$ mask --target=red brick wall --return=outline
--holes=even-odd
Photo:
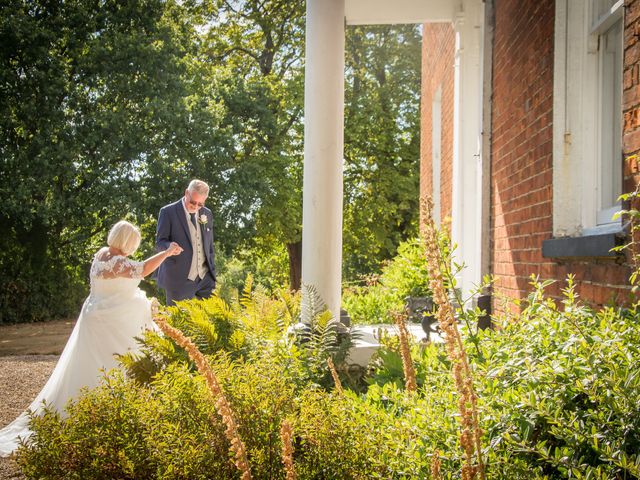
[[[625,23],[624,40],[625,44],[624,65],[623,101],[624,123],[623,146],[625,157],[625,191],[632,191],[640,181],[640,154],[640,0],[626,0],[625,5]]]
[[[625,0],[625,7],[624,53],[623,108],[624,117],[623,132],[623,151],[625,159],[624,170],[624,187],[627,192],[633,191],[640,182],[640,38],[640,0]],[[637,245],[633,253],[637,260],[640,259]],[[640,246],[640,232],[636,232],[635,240]],[[640,202],[635,202],[633,206],[640,210]]]
[[[628,278],[632,268],[606,260],[556,261],[542,257],[542,242],[552,237],[553,188],[552,158],[554,30],[555,0],[500,0],[495,2],[495,31],[493,55],[493,97],[491,179],[491,269],[497,280],[493,291],[494,309],[501,312],[504,299],[523,299],[531,290],[529,283],[531,274],[558,281],[547,291],[558,297],[567,275],[571,273],[575,275],[579,295],[594,307],[613,301],[621,303],[630,298]],[[422,98],[421,195],[432,192],[431,137],[431,109],[434,92],[442,85],[442,178],[441,218],[451,214],[451,169],[452,163],[454,30],[450,24],[430,24],[424,26]],[[640,0],[627,0],[625,4],[624,113],[625,190],[630,192],[640,180]]]
[[[453,147],[453,102],[454,80],[453,72],[455,41],[455,34],[451,24],[424,24],[423,36],[421,114],[421,161],[420,192],[421,198],[432,194],[432,104],[434,96],[440,86],[442,89],[441,111],[442,119],[442,130],[441,140],[442,144],[441,169],[441,202],[440,219],[451,215]]]
[[[529,277],[531,273],[554,276],[553,265],[546,262],[541,255],[541,243],[552,234],[552,141],[554,0],[500,0],[495,7],[495,30],[493,60],[493,101],[491,179],[491,230],[492,244],[491,267],[497,280],[494,290],[498,297],[523,298],[529,290]]]
[[[627,282],[630,269],[608,261],[585,260],[559,263],[541,256],[542,241],[552,237],[552,143],[554,0],[501,0],[496,3],[495,36],[493,66],[493,121],[491,214],[492,218],[492,268],[497,280],[494,290],[494,300],[503,296],[516,299],[524,298],[530,290],[529,277],[533,273],[544,279],[564,280],[569,273],[575,273],[579,293],[583,299],[594,305],[601,305],[611,300],[623,301],[629,294]],[[639,47],[629,46],[625,61],[625,89],[637,65],[637,52],[632,55],[628,51]],[[630,86],[625,91],[625,112],[638,104],[637,87]],[[565,282],[559,282],[549,289],[551,294],[558,295]],[[633,149],[627,148],[627,152],[640,150],[640,136],[633,140]],[[625,132],[625,143],[631,145],[631,138],[636,130]],[[637,11],[637,7],[628,6],[627,10]],[[496,300],[495,307],[500,311],[500,302]],[[631,43],[631,35],[624,36]]]

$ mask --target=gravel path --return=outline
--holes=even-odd
[[[59,357],[55,355],[22,355],[0,357],[0,428],[4,427],[28,407],[49,377]],[[10,458],[0,458],[0,479],[22,480],[26,477],[21,475],[14,461]]]

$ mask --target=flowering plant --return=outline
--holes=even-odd
[[[155,297],[151,297],[150,299],[151,307],[151,311],[154,316],[158,314],[160,310],[161,306],[161,305],[157,298]]]
[[[208,219],[206,215],[205,214],[201,214],[198,219],[199,223],[202,224],[206,224],[208,223]]]

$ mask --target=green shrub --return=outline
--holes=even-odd
[[[335,352],[335,346],[323,348],[319,340],[313,349],[283,334],[283,327],[299,318],[299,306],[293,298],[269,298],[252,289],[222,315],[214,300],[181,304],[170,316],[205,350],[237,418],[241,438],[245,443],[254,479],[283,479],[279,429],[283,418],[293,424],[295,468],[299,479],[406,479],[429,479],[432,456],[437,449],[442,463],[443,478],[459,479],[462,464],[456,391],[451,374],[451,366],[442,344],[413,345],[412,354],[420,386],[416,394],[404,392],[395,339],[387,338],[373,366],[366,393],[331,391],[321,368],[327,355]],[[636,308],[593,311],[578,304],[570,282],[562,306],[543,296],[543,285],[538,285],[518,321],[499,324],[499,329],[466,336],[465,340],[478,394],[487,480],[574,479],[640,479],[640,375],[637,368],[640,357],[640,313]],[[53,412],[33,420],[34,440],[19,451],[19,461],[28,478],[239,478],[230,460],[226,436],[203,381],[171,342],[158,336],[146,339],[147,359],[157,367],[145,383],[114,373],[99,386],[70,404],[66,420]],[[202,334],[206,321],[212,325],[216,335]],[[231,342],[235,332],[243,332],[244,343]],[[226,334],[216,331],[223,324],[231,327]],[[205,322],[190,320],[206,313]]]
[[[67,406],[68,418],[63,420],[53,412],[32,420],[35,442],[20,449],[19,462],[27,478],[49,479],[72,478],[82,479],[213,478],[212,472],[220,472],[222,478],[232,478],[234,467],[229,461],[222,426],[209,420],[214,411],[202,379],[190,375],[184,367],[172,365],[159,375],[150,389],[126,379],[116,371],[106,378],[100,387],[86,393],[77,401]]]
[[[301,307],[301,293],[295,294],[283,289],[276,292],[276,296],[269,296],[264,288],[254,286],[250,275],[240,297],[233,300],[231,304],[217,296],[204,300],[184,301],[166,310],[171,324],[190,337],[204,354],[226,353],[233,359],[248,359],[268,353],[298,372],[299,384],[314,383],[327,387],[333,383],[327,368],[327,360],[330,355],[337,367],[344,364],[348,351],[352,344],[352,333],[343,329],[328,311],[313,288],[307,286],[309,302],[305,315],[308,327],[296,334],[292,329],[293,325],[299,325],[303,314]],[[186,353],[173,342],[156,332],[146,332],[141,342],[142,352],[137,354],[130,353],[120,356],[120,360],[131,376],[143,383],[148,383],[156,373],[172,362],[180,361],[189,363]]]
[[[373,354],[369,364],[369,375],[366,380],[370,385],[377,385],[381,387],[388,384],[394,384],[399,390],[403,389],[405,384],[403,366],[399,339],[397,335],[381,332],[380,337],[381,348]],[[414,343],[411,346],[411,355],[414,362],[417,387],[434,389],[442,387],[441,379],[449,380],[451,365],[444,349],[437,347],[432,344]]]
[[[227,258],[223,253],[216,255],[217,281],[216,293],[230,304],[243,289],[248,277],[254,278],[257,283],[266,289],[270,293],[289,288],[289,260],[287,251],[283,244],[268,252],[257,249],[249,249],[239,250],[233,257]]]
[[[399,300],[389,289],[380,284],[376,284],[366,287],[351,287],[344,290],[342,298],[343,307],[348,313],[353,323],[358,324],[382,324],[392,322],[389,311],[400,310],[403,306],[405,302]]]
[[[636,307],[630,310],[607,308],[597,312],[578,304],[570,277],[561,309],[553,300],[544,298],[542,285],[538,284],[518,322],[503,324],[501,331],[490,333],[481,341],[482,351],[475,359],[479,378],[483,379],[479,393],[484,405],[487,440],[493,451],[527,464],[531,470],[551,478],[640,478],[640,375],[638,369],[640,358],[640,313]]]
[[[496,331],[480,331],[477,337],[467,335],[466,344],[472,367],[476,373],[476,390],[479,396],[489,478],[502,479],[565,478],[640,479],[640,377],[637,366],[640,360],[640,313],[636,307],[627,310],[608,308],[596,312],[579,304],[570,279],[564,302],[559,306],[543,295],[544,285],[537,285],[518,321],[501,324]],[[454,418],[456,410],[454,388],[450,371],[450,363],[441,344],[413,345],[412,352],[421,398],[428,400],[428,406],[423,406],[418,399],[411,408],[421,408],[428,430],[429,444],[443,452],[447,472],[454,473],[459,464],[456,427],[442,420]],[[385,338],[383,347],[373,359],[368,401],[375,395],[387,407],[398,402],[397,392],[403,388],[402,363],[395,338]]]
[[[381,284],[388,288],[396,298],[403,300],[408,296],[426,296],[431,294],[429,286],[429,278],[425,256],[425,246],[423,240],[419,239],[413,239],[399,245],[397,256],[384,267],[380,279]]]
[[[193,375],[184,364],[173,364],[161,372],[147,388],[114,372],[100,386],[69,405],[67,420],[52,412],[33,420],[34,441],[20,450],[19,461],[27,478],[138,479],[221,479],[240,478],[229,459],[227,439],[201,378]],[[285,417],[293,421],[296,443],[296,470],[300,479],[325,478],[424,478],[428,468],[428,429],[421,409],[430,403],[424,400],[408,409],[413,400],[394,388],[386,393],[395,396],[396,403],[392,409],[375,397],[371,402],[354,394],[336,395],[312,386],[297,393],[296,382],[285,368],[268,356],[249,362],[231,361],[224,355],[210,359],[238,421],[240,435],[245,444],[254,479],[283,479],[284,475],[281,459],[280,424]]]
[[[88,272],[82,268],[68,266],[63,259],[52,255],[47,257],[43,252],[40,257],[32,258],[23,245],[0,241],[0,325],[16,323],[43,321],[59,318],[67,318],[78,313],[88,290]]]
[[[247,277],[248,273],[246,266],[239,258],[225,259],[223,264],[219,267],[217,265],[217,271],[216,294],[230,304],[234,299],[238,297],[238,292],[241,292]]]
[[[370,285],[345,288],[342,299],[344,308],[349,314],[354,323],[359,324],[393,323],[389,311],[403,310],[407,296],[430,296],[429,280],[424,253],[424,245],[422,240],[415,239],[400,244],[397,256],[384,266],[380,277]]]

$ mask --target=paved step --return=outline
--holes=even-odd
[[[355,341],[355,345],[349,353],[348,363],[366,366],[374,352],[380,347],[379,338],[379,331],[384,330],[394,335],[398,335],[398,331],[396,325],[386,324],[381,325],[355,325],[352,330],[360,337]],[[426,336],[420,324],[409,324],[408,328],[415,341],[420,341],[426,337]],[[441,343],[444,341],[440,335],[436,333],[431,333],[430,340],[436,343]]]

